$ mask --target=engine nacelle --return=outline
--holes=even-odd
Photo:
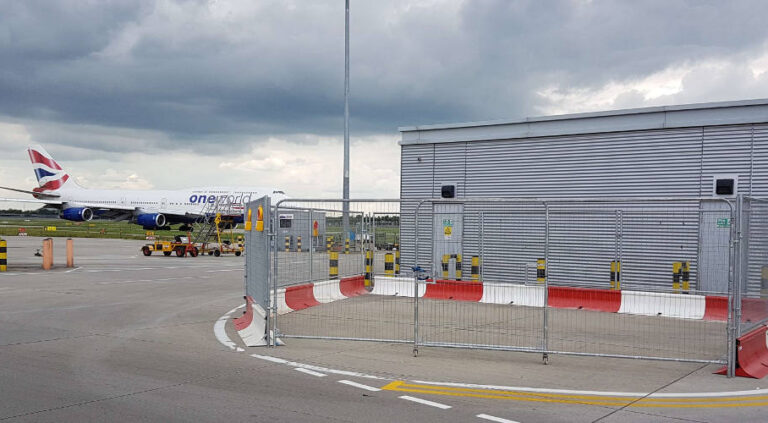
[[[141,214],[136,217],[136,223],[140,225],[145,229],[151,230],[152,229],[157,229],[166,226],[166,219],[164,215],[159,213],[153,213],[151,214]]]
[[[66,220],[81,222],[84,221],[90,221],[93,217],[93,212],[90,208],[78,207],[73,207],[62,210],[59,217]]]

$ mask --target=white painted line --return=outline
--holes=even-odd
[[[344,384],[362,389],[374,392],[381,391],[381,389],[362,384],[347,380],[340,380],[337,382]]]
[[[225,328],[226,322],[230,319],[230,315],[239,309],[246,306],[244,304],[232,309],[218,319],[214,325],[214,334],[217,340],[223,345],[229,348],[238,352],[245,351],[239,347],[227,336]]]
[[[276,357],[266,356],[255,354],[251,354],[251,357],[258,358],[264,360],[273,362],[281,364],[287,364],[288,362],[287,360],[281,359]]]
[[[326,373],[334,374],[343,376],[354,377],[377,380],[392,380],[381,377],[357,372],[332,369],[324,367],[290,361],[275,357],[255,354],[251,354],[252,357],[287,365],[289,366]]]
[[[487,420],[499,423],[519,423],[519,422],[512,420],[505,419],[485,414],[478,414],[476,417]]]
[[[294,370],[307,374],[318,377],[325,377],[328,375],[318,372],[316,372],[312,370],[301,368],[294,368]]]
[[[434,407],[442,409],[449,409],[453,407],[448,405],[447,405],[422,399],[414,397],[408,396],[401,396],[398,398],[402,399]]]
[[[76,267],[73,269],[65,271],[65,273],[70,273],[75,271],[81,269],[81,267]]]
[[[232,350],[236,350],[236,345],[227,335],[225,329],[225,325],[228,318],[221,318],[214,324],[214,334],[219,342]]]

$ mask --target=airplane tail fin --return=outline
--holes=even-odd
[[[27,149],[34,171],[35,175],[38,181],[39,187],[32,190],[36,192],[57,191],[69,181],[70,177],[42,146],[32,146]]]

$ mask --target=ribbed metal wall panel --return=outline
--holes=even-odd
[[[752,163],[750,156],[752,148],[752,125],[740,125],[739,126],[707,127],[703,129],[702,181],[700,196],[708,196],[713,194],[713,177],[718,174],[733,174],[738,175],[738,192],[742,194],[749,194],[750,178]]]
[[[466,197],[496,196],[511,197],[540,197],[631,196],[698,195],[701,163],[701,129],[647,131],[586,136],[470,142],[467,147],[467,166]]]
[[[401,267],[405,270],[409,269],[416,261],[415,211],[419,201],[432,197],[434,190],[434,174],[435,170],[434,145],[415,145],[401,148],[401,200]],[[419,227],[419,263],[425,263],[431,262],[431,238],[432,224],[430,214],[425,212],[426,216],[420,216]],[[424,205],[431,210],[431,204]]]
[[[439,197],[439,182],[458,182],[460,197],[532,197],[543,198],[708,196],[711,192],[712,176],[719,173],[739,174],[739,193],[768,193],[768,125],[754,126],[762,138],[753,144],[752,125],[633,131],[586,135],[411,145],[403,145],[402,183],[403,200],[417,199],[416,192],[423,193],[425,185],[432,181],[431,197]],[[623,288],[671,288],[672,261],[691,261],[691,285],[697,284],[700,204],[677,203],[651,207],[640,205],[611,205],[584,211],[579,216],[550,209],[550,283],[607,287],[611,262],[615,255],[615,209],[623,209],[622,268]],[[490,281],[524,283],[526,264],[530,269],[543,251],[540,246],[542,215],[526,211],[506,210],[500,205],[467,203],[465,207],[464,228],[464,255],[468,257],[483,252],[485,278]],[[408,168],[406,161],[424,152],[427,146],[434,146],[434,171],[420,173]],[[408,230],[405,201],[403,222],[403,257],[408,257],[406,237]],[[432,243],[432,234],[422,232],[430,223],[422,223],[421,245]],[[419,265],[430,262],[430,252],[420,252]],[[750,267],[749,291],[754,293],[754,270]],[[756,174],[754,183],[749,184],[752,171]],[[756,162],[749,160],[754,150]]]

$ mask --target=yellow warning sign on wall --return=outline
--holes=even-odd
[[[453,223],[451,219],[443,219],[442,222],[444,237],[444,239],[448,240],[452,239],[453,225]]]

